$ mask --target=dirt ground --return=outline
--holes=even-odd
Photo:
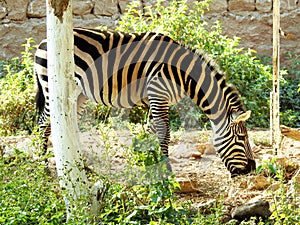
[[[197,207],[207,203],[215,201],[217,199],[223,199],[223,204],[228,206],[228,212],[234,207],[250,201],[265,200],[272,200],[272,195],[271,190],[275,191],[279,186],[279,182],[267,176],[257,175],[240,176],[232,179],[225,166],[213,148],[211,137],[212,135],[211,131],[201,131],[193,130],[191,131],[180,131],[171,134],[170,153],[170,158],[173,171],[182,188],[178,195],[180,199],[191,201]],[[88,165],[94,170],[105,176],[110,175],[126,180],[127,172],[123,169],[127,159],[125,146],[130,146],[134,131],[125,130],[115,127],[113,131],[106,129],[100,129],[100,133],[96,134],[92,132],[84,132],[81,136],[81,141],[85,147],[84,156]],[[290,178],[294,176],[298,172],[299,180],[300,150],[300,143],[287,138],[283,139],[281,150],[276,157],[270,145],[270,132],[266,130],[249,130],[250,143],[254,152],[257,166],[261,165],[265,161],[277,157],[283,166],[288,171],[286,175]],[[129,173],[138,173],[138,170],[131,169]]]
[[[268,200],[272,201],[272,192],[279,188],[279,182],[267,176],[255,175],[240,176],[235,178],[231,178],[229,173],[220,159],[216,154],[211,143],[211,131],[180,131],[171,135],[170,152],[171,165],[177,179],[182,187],[182,191],[176,193],[181,201],[190,200],[196,207],[216,200],[221,198],[228,212],[233,208],[249,201],[264,200]],[[130,131],[118,130],[118,128],[113,131],[110,129],[101,129],[101,132],[83,132],[81,135],[81,142],[84,147],[83,152],[86,164],[93,170],[103,175],[111,175],[126,180],[127,175],[124,166],[127,162],[126,155],[126,147],[131,144],[132,135]],[[296,176],[300,183],[299,167],[300,163],[300,142],[294,141],[292,139],[284,138],[282,144],[282,148],[276,157],[269,143],[270,135],[269,131],[263,130],[250,130],[249,135],[251,143],[255,156],[257,165],[261,165],[265,160],[277,157],[287,171],[286,175],[289,179]],[[25,149],[33,154],[36,150],[31,145],[31,141],[32,137],[6,137],[0,139],[0,143],[3,147],[4,154],[9,154],[12,145],[20,149]]]

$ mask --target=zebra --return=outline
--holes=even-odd
[[[169,106],[179,102],[184,96],[188,96],[208,116],[212,125],[214,146],[232,177],[241,174],[246,174],[254,170],[256,166],[254,158],[249,142],[245,122],[250,117],[251,111],[246,111],[238,92],[234,86],[227,84],[225,76],[211,58],[202,51],[184,45],[163,34],[151,32],[139,33],[128,33],[115,31],[81,28],[73,28],[74,38],[74,53],[75,69],[74,80],[81,90],[77,100],[77,107],[78,115],[82,114],[85,101],[89,99],[97,103],[118,108],[130,108],[137,105],[150,105],[153,119],[153,125],[156,131],[162,153],[168,158],[168,148],[170,140],[169,119]],[[47,141],[51,131],[49,121],[50,113],[47,68],[47,40],[43,40],[38,46],[35,56],[35,75],[37,83],[36,104],[40,114],[38,123],[46,144],[43,148],[47,148]]]

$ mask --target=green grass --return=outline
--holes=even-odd
[[[1,158],[0,163],[0,213],[0,224],[62,224],[65,220],[65,207],[63,199],[59,192],[59,184],[57,179],[49,176],[45,172],[45,164],[38,161],[35,161],[31,158],[16,150],[15,158]]]

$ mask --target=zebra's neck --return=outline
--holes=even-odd
[[[235,119],[236,115],[244,112],[243,105],[242,101],[235,87],[226,83],[225,77],[211,58],[202,53],[198,54],[195,53],[196,57],[193,62],[194,66],[189,72],[185,80],[186,82],[185,87],[187,94],[200,108],[208,117],[210,119],[215,136],[219,136],[223,134],[225,128],[231,121]]]

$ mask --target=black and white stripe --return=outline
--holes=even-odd
[[[102,31],[94,29],[74,28],[74,40],[75,80],[82,90],[82,94],[78,97],[78,110],[80,115],[85,100],[90,99],[98,103],[119,108],[130,108],[136,105],[150,104],[155,127],[161,146],[162,151],[167,157],[169,140],[169,106],[179,101],[187,95],[194,101],[211,120],[214,131],[214,144],[226,166],[232,174],[247,173],[256,167],[249,143],[244,120],[236,122],[236,119],[244,118],[246,113],[243,108],[241,100],[236,90],[232,87],[226,84],[225,78],[215,65],[211,59],[204,54],[181,45],[165,35],[149,32],[140,34]],[[46,129],[44,137],[48,138],[50,131],[48,119],[50,115],[47,70],[47,43],[45,39],[39,46],[35,58],[35,70],[38,82],[37,104],[41,112],[39,123],[42,130]]]

